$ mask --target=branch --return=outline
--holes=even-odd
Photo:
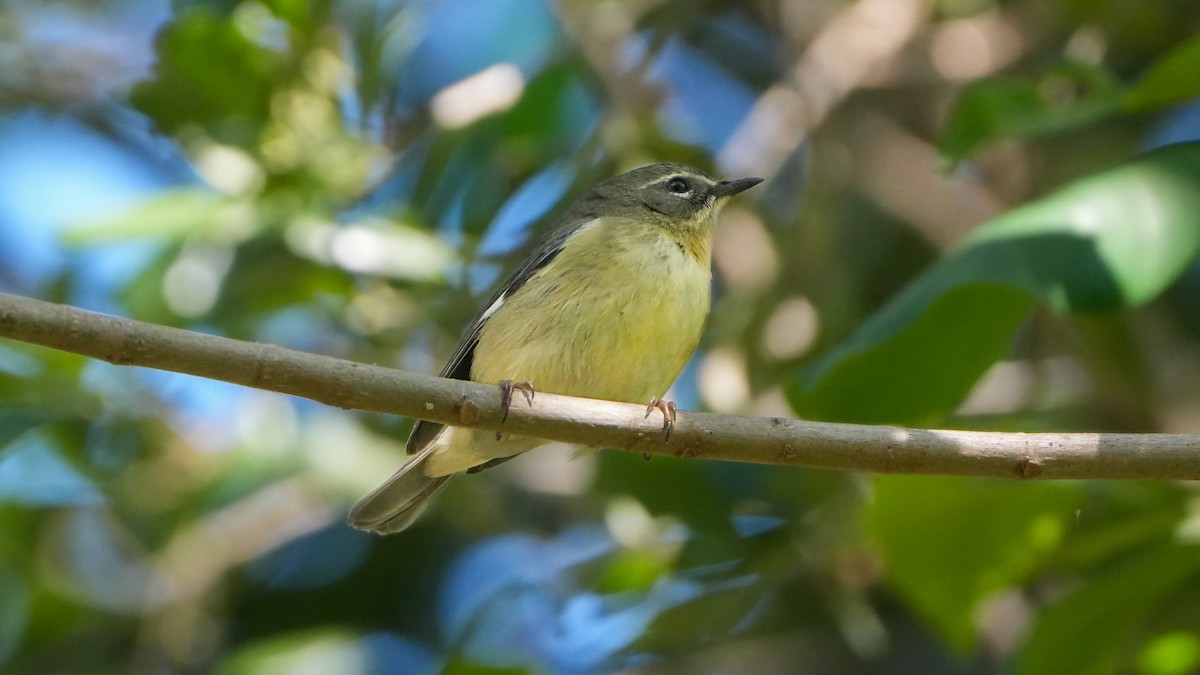
[[[664,442],[658,412],[647,417],[645,406],[539,393],[529,407],[517,396],[505,423],[496,386],[433,377],[104,315],[47,302],[0,294],[0,336],[96,358],[118,365],[135,365],[189,374],[297,396],[342,408],[399,415],[584,445],[659,455],[873,472],[1050,479],[1148,478],[1155,479],[1200,479],[1200,434],[1039,433],[1035,434],[912,429],[681,412],[669,442]]]

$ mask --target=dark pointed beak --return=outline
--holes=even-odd
[[[748,177],[739,179],[722,181],[712,188],[710,195],[717,198],[733,196],[754,186],[762,182],[765,179],[758,177]]]

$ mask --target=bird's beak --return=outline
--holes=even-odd
[[[758,177],[747,177],[739,179],[722,181],[712,188],[709,194],[714,197],[720,198],[733,196],[754,186],[762,182],[765,179]]]

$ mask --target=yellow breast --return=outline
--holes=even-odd
[[[711,228],[696,228],[699,235],[681,243],[675,234],[635,221],[605,222],[593,221],[576,232],[558,255],[520,288],[490,308],[474,354],[471,379],[494,384],[502,380],[531,381],[537,391],[639,403],[663,396],[685,365],[699,341],[710,302]],[[428,460],[425,472],[431,476],[451,475],[494,458],[516,455],[542,443],[536,439],[476,430],[448,428],[435,441],[438,447]]]
[[[492,383],[505,379],[532,381],[539,391],[643,403],[653,396],[662,396],[680,372],[699,342],[710,301],[709,234],[683,245],[662,229],[631,221],[601,223],[597,219],[577,231],[558,256],[509,297],[483,326],[474,359],[471,379]]]

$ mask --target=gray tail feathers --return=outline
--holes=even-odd
[[[355,528],[380,534],[390,534],[406,529],[419,517],[434,496],[452,476],[432,477],[426,475],[424,469],[427,460],[435,446],[430,444],[380,486],[356,503],[349,513],[348,522]]]

